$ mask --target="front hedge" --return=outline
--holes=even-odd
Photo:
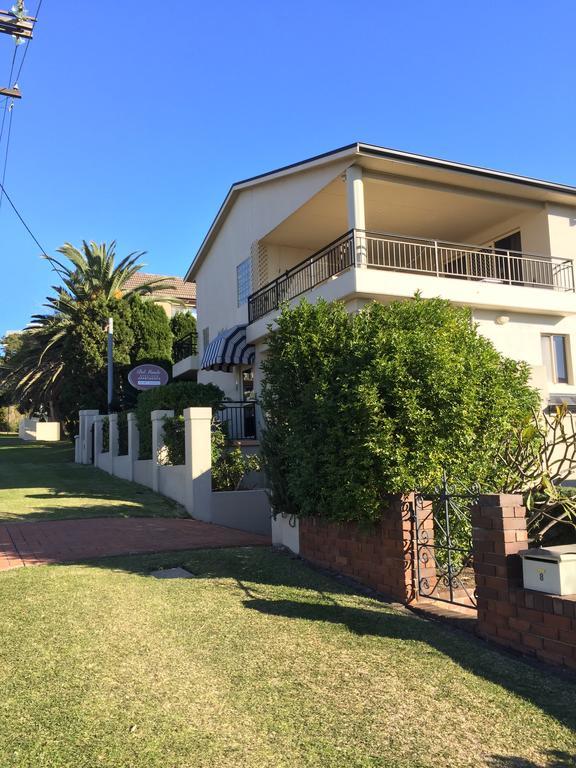
[[[190,407],[210,407],[214,410],[218,407],[224,398],[224,394],[220,388],[212,384],[201,384],[194,382],[174,382],[139,394],[135,411],[140,435],[140,443],[139,458],[148,459],[152,457],[152,437],[151,414],[153,410],[173,410],[176,416],[182,415],[185,408]]]
[[[386,494],[431,489],[440,482],[444,469],[453,487],[466,488],[477,482],[488,491],[498,487],[502,469],[497,458],[503,439],[528,419],[538,402],[538,393],[528,385],[529,366],[503,357],[477,329],[469,310],[440,299],[417,298],[384,305],[374,302],[352,315],[342,303],[303,303],[292,309],[286,305],[277,321],[277,329],[269,335],[261,400],[267,427],[263,440],[263,457],[271,489],[274,511],[305,516],[321,516],[341,521],[371,521],[379,519]]]

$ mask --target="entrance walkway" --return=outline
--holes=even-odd
[[[83,519],[0,524],[0,571],[23,566],[70,562],[107,556],[152,553],[189,549],[270,545],[270,541],[267,537],[193,520],[162,518],[93,518]]]

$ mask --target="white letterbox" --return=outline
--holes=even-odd
[[[523,582],[524,588],[558,595],[569,595],[576,594],[576,545],[563,545],[546,548],[537,548],[519,551],[523,565]]]

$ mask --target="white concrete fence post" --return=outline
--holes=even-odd
[[[94,419],[100,412],[94,409],[79,410],[80,429],[79,427],[80,451],[80,462],[83,464],[92,464],[93,458],[92,425],[93,427]]]
[[[128,427],[128,445],[129,467],[129,480],[134,481],[134,464],[139,460],[139,440],[140,438],[136,414],[134,413],[128,413],[127,417]]]
[[[156,410],[151,412],[152,430],[152,487],[154,491],[159,492],[160,473],[159,469],[161,465],[163,450],[165,446],[164,441],[164,418],[174,416],[174,410]]]
[[[210,522],[212,517],[211,508],[212,481],[211,472],[212,465],[211,454],[211,434],[212,408],[184,408],[186,472],[185,506],[188,513],[195,518],[203,521]]]
[[[119,447],[118,424],[118,413],[114,413],[109,415],[108,419],[109,423],[109,441],[110,463],[110,472],[114,475],[114,460],[118,455]]]
[[[93,420],[94,430],[94,449],[93,462],[95,466],[99,465],[100,456],[103,451],[103,426],[104,420],[108,418],[106,415],[100,415],[95,416]]]

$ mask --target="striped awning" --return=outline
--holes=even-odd
[[[250,365],[254,363],[255,355],[255,347],[246,341],[246,325],[237,325],[230,329],[220,332],[208,345],[202,356],[201,370],[230,371],[237,365]]]

